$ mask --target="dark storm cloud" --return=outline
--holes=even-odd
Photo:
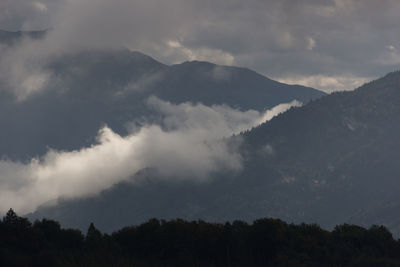
[[[370,0],[252,0],[245,1],[233,0],[207,0],[203,1],[189,0],[147,0],[117,0],[113,1],[97,0],[57,0],[49,1],[6,0],[1,3],[0,25],[4,27],[14,23],[14,27],[25,25],[42,25],[46,22],[56,30],[48,43],[57,48],[96,47],[118,45],[122,44],[149,54],[166,63],[174,63],[186,60],[207,60],[229,65],[233,64],[248,67],[274,78],[290,82],[300,82],[326,89],[349,89],[363,82],[397,68],[400,61],[400,41],[398,12],[400,11],[400,2],[393,0],[374,1]]]

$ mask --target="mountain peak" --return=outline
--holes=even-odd
[[[45,36],[45,35],[48,31],[48,30],[28,31],[12,31],[0,30],[0,43],[11,45],[19,41],[23,38],[27,38],[26,37],[34,39],[39,39]]]

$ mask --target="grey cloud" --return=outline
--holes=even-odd
[[[20,102],[36,92],[43,90],[50,79],[52,75],[52,73],[44,68],[49,59],[49,55],[42,49],[41,42],[42,41],[25,39],[16,47],[2,47],[0,50],[1,55],[0,62],[0,79],[3,85],[0,90],[11,90]]]
[[[231,5],[227,9],[210,10],[203,19],[208,21],[203,23],[184,38],[183,45],[191,47],[198,47],[207,46],[225,51],[233,55],[235,59],[235,64],[252,68],[276,79],[301,77],[316,76],[325,77],[329,80],[338,78],[342,79],[354,77],[355,81],[370,79],[383,74],[396,68],[396,64],[391,64],[386,58],[382,59],[383,55],[390,56],[385,48],[389,44],[399,44],[397,15],[400,8],[400,3],[396,1],[338,1],[248,1]],[[309,49],[310,39],[313,39],[313,48]],[[345,86],[352,86],[353,82],[349,82]],[[334,87],[330,89],[344,89]],[[216,1],[220,3],[225,1]]]
[[[132,178],[134,174],[144,168],[151,168],[157,170],[161,179],[189,179],[199,182],[206,181],[212,173],[219,171],[227,171],[236,172],[241,170],[242,164],[242,157],[238,150],[223,138],[257,125],[265,119],[269,119],[299,103],[283,104],[263,113],[251,110],[243,112],[224,106],[216,106],[208,107],[201,104],[195,104],[185,103],[177,105],[153,97],[148,100],[148,105],[159,112],[162,118],[159,124],[148,124],[136,129],[129,135],[124,137],[117,134],[107,127],[100,130],[97,139],[97,143],[89,147],[74,151],[59,151],[51,150],[41,158],[35,158],[26,163],[14,162],[4,159],[0,161],[0,212],[4,212],[11,207],[22,213],[34,211],[39,205],[55,201],[60,198],[78,198],[96,194],[122,181],[128,180],[135,182]]]
[[[58,11],[63,5],[63,0],[2,0],[0,3],[0,29],[14,31],[23,30],[32,30],[45,29],[51,26],[53,22],[53,19]]]
[[[72,51],[76,49],[88,49],[110,47],[122,45],[147,53],[166,63],[175,63],[187,60],[201,59],[229,65],[233,64],[251,68],[276,79],[304,81],[308,76],[324,77],[326,83],[333,79],[340,79],[335,84],[342,84],[343,79],[349,79],[348,83],[336,88],[332,82],[333,90],[357,84],[366,79],[371,79],[398,68],[399,56],[386,47],[400,47],[400,40],[398,14],[400,10],[400,2],[393,0],[374,1],[342,0],[289,0],[251,0],[247,1],[231,0],[202,1],[188,0],[169,0],[165,1],[153,0],[118,0],[114,1],[96,0],[60,0],[53,3],[63,8],[48,8],[52,15],[48,25],[55,28],[41,46],[43,51],[58,53]],[[22,0],[17,0],[18,5],[6,0],[2,5],[22,13],[29,13],[25,7],[18,9],[14,6],[22,6]],[[5,26],[5,11],[0,16]],[[40,1],[49,6],[51,1]],[[38,11],[27,17],[32,19]]]

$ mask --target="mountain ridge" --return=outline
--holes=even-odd
[[[185,102],[203,103],[207,105],[225,104],[241,110],[254,109],[260,111],[283,102],[290,102],[296,99],[303,103],[326,94],[316,89],[279,84],[271,84],[269,79],[254,72],[249,72],[239,68],[228,68],[210,63],[206,69],[196,67],[197,63],[189,63],[182,70],[182,65],[169,66],[161,63],[151,57],[139,52],[133,52],[126,49],[117,49],[75,53],[57,56],[43,66],[43,71],[50,75],[45,87],[22,102],[14,101],[12,93],[15,88],[8,88],[6,83],[0,82],[2,96],[0,100],[0,123],[9,129],[5,132],[0,132],[0,139],[10,141],[0,143],[1,156],[5,156],[13,160],[29,160],[33,157],[45,155],[47,148],[70,151],[89,146],[95,141],[98,131],[103,125],[107,125],[120,135],[127,135],[126,123],[142,117],[152,115],[145,102],[147,98],[153,95],[167,101],[177,104]],[[224,75],[234,69],[235,80],[242,80],[243,85],[254,80],[258,81],[257,87],[245,87],[229,79],[222,82],[213,76],[213,69],[217,69],[216,75]],[[202,80],[194,77],[203,73]],[[79,128],[80,132],[71,130]],[[70,136],[66,140],[65,135]]]
[[[223,221],[235,219],[250,220],[260,216],[273,217],[296,223],[303,222],[320,224],[324,227],[331,228],[336,224],[349,222],[369,226],[373,224],[382,224],[388,226],[396,235],[400,235],[398,219],[389,215],[398,208],[400,201],[396,190],[400,184],[397,176],[400,172],[400,168],[395,160],[399,156],[400,146],[400,120],[400,73],[396,72],[362,86],[355,91],[347,92],[338,92],[315,100],[301,107],[291,109],[268,122],[252,129],[239,136],[245,140],[241,148],[245,160],[243,172],[236,175],[219,173],[210,182],[199,185],[180,183],[174,184],[161,182],[141,185],[120,184],[97,197],[69,202],[63,202],[57,207],[39,209],[35,216],[48,216],[69,223],[75,227],[79,227],[79,221],[71,222],[72,218],[82,218],[90,209],[91,219],[98,218],[100,210],[91,208],[101,205],[101,212],[109,213],[120,206],[129,211],[126,215],[114,214],[113,223],[107,225],[107,218],[103,217],[102,229],[110,231],[118,226],[118,218],[123,218],[130,223],[137,223],[152,217],[168,218],[177,217]],[[75,215],[71,217],[62,215],[65,210]],[[149,180],[157,176],[149,173]],[[385,203],[392,203],[389,209]],[[387,215],[379,216],[382,212]]]

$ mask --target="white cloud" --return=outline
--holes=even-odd
[[[211,62],[216,64],[229,65],[233,65],[235,60],[233,55],[224,51],[217,49],[212,49],[204,47],[202,48],[190,48],[183,46],[180,42],[176,41],[169,40],[167,43],[167,48],[163,47],[163,51],[161,53],[166,57],[175,58],[175,63],[179,63],[183,61],[194,61],[194,60]]]
[[[307,50],[313,50],[315,48],[316,44],[316,42],[313,38],[309,37],[307,39],[306,37],[307,43]]]
[[[328,18],[332,17],[337,13],[337,9],[335,7],[331,6],[311,6],[310,8],[309,6],[311,13],[312,13],[316,14],[320,16]]]
[[[278,33],[277,36],[277,42],[279,47],[284,49],[288,49],[292,48],[295,43],[295,37],[288,31],[283,31]]]
[[[124,97],[124,92],[127,91],[144,91],[149,88],[161,81],[165,78],[165,73],[161,72],[155,72],[157,73],[144,74],[144,75],[133,82],[129,83],[122,91],[117,93],[122,97]]]
[[[365,77],[343,76],[329,76],[321,75],[303,76],[295,75],[291,76],[282,78],[276,78],[278,81],[289,84],[297,84],[312,87],[321,90],[325,92],[330,93],[334,91],[348,91],[353,90],[366,83],[376,78],[377,77]]]
[[[212,71],[212,78],[217,81],[220,82],[226,82],[231,80],[232,76],[232,74],[230,70],[226,68],[219,66],[215,66]]]
[[[268,111],[263,114],[263,115],[258,121],[259,124],[270,120],[278,114],[280,114],[284,112],[292,107],[299,107],[303,104],[301,102],[294,100],[293,102],[281,104],[274,107]]]
[[[51,50],[47,50],[42,46],[43,42],[36,40],[36,41],[25,39],[18,46],[12,47],[5,47],[0,51],[1,55],[0,60],[0,80],[7,86],[0,88],[0,90],[10,90],[16,97],[19,102],[24,100],[33,94],[43,90],[53,75],[50,70],[45,70],[44,67],[52,55]]]
[[[22,81],[20,85],[21,91],[21,92],[18,97],[20,101],[24,100],[30,95],[40,91],[41,89],[45,87],[46,84],[49,80],[51,75],[49,73],[45,72],[33,72],[26,77],[21,80]]]
[[[395,66],[396,70],[398,67],[396,66],[400,64],[400,54],[396,46],[392,45],[386,45],[384,51],[384,53],[378,58],[377,62],[379,62],[379,64],[391,66]]]
[[[34,1],[33,4],[34,7],[38,10],[42,12],[44,12],[48,11],[47,5],[44,3],[36,1]]]
[[[386,48],[387,49],[392,52],[396,52],[397,50],[395,46],[391,45],[387,45]]]
[[[0,160],[0,212],[5,212],[11,207],[21,213],[34,211],[39,205],[51,202],[59,198],[78,198],[96,194],[122,181],[131,179],[134,174],[144,168],[152,168],[158,171],[162,179],[189,179],[201,182],[207,180],[211,174],[217,171],[239,171],[242,166],[242,159],[238,150],[224,138],[252,127],[290,108],[291,104],[280,105],[263,113],[251,110],[243,112],[224,106],[214,106],[208,107],[201,104],[195,104],[185,103],[177,105],[152,97],[148,101],[148,105],[157,111],[162,115],[162,120],[159,125],[153,124],[144,126],[134,131],[129,135],[124,137],[120,136],[107,127],[101,129],[97,138],[98,143],[86,148],[74,151],[57,151],[51,150],[42,158],[34,158],[29,163],[14,162],[7,160]]]

